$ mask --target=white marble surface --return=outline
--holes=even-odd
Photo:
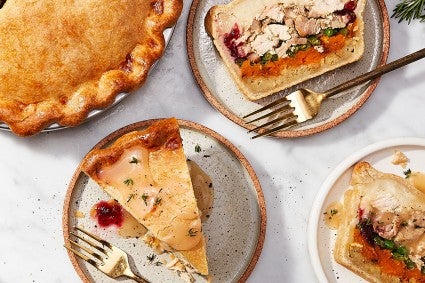
[[[335,128],[316,135],[297,139],[284,139],[266,138],[251,140],[244,129],[233,123],[216,111],[204,98],[194,80],[188,63],[185,42],[185,28],[190,3],[186,1],[183,12],[167,51],[144,86],[113,109],[101,116],[76,128],[41,134],[28,138],[19,138],[8,132],[0,132],[0,188],[2,201],[0,207],[0,282],[80,282],[63,247],[62,226],[62,209],[65,192],[74,171],[81,159],[98,141],[111,132],[130,123],[151,118],[174,116],[202,124],[220,133],[238,147],[250,161],[258,176],[262,185],[267,206],[267,230],[263,252],[248,282],[317,282],[309,260],[306,232],[309,213],[318,188],[333,168],[352,152],[372,143],[386,139],[398,137],[425,137],[424,117],[425,59],[396,72],[385,75],[372,96],[356,114]],[[415,51],[425,46],[425,23],[399,23],[391,18],[391,43],[389,61]],[[397,1],[386,0],[390,14]]]

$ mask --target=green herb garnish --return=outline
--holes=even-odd
[[[201,147],[198,143],[195,147],[195,152],[199,153],[200,151],[201,153]]]
[[[154,206],[155,205],[159,205],[161,203],[162,199],[163,198],[158,198],[158,196],[155,200]]]
[[[143,193],[141,197],[147,207],[147,200],[149,196],[145,193]]]
[[[411,169],[407,169],[409,170],[403,171],[403,175],[404,174],[406,179],[409,178],[412,172],[411,173]]]
[[[412,20],[420,20],[420,22],[425,22],[425,0],[403,0],[402,2],[396,5],[393,11],[393,15],[390,17],[394,18],[398,18],[400,20],[397,22],[407,21],[409,25]]]
[[[127,178],[129,179],[126,179],[123,183],[128,186],[135,184],[134,183],[134,182],[131,178]]]
[[[156,255],[152,253],[153,254],[148,255],[147,258],[149,262],[153,262],[153,261],[156,257]]]
[[[131,193],[128,198],[126,202],[127,203],[132,199],[134,198],[136,194],[132,193]]]
[[[128,163],[132,163],[136,164],[140,161],[135,157],[133,156],[131,161]]]

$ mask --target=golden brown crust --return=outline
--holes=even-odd
[[[363,35],[364,29],[363,12],[366,0],[359,0],[356,9],[356,26],[353,37],[347,39],[344,46],[340,50],[329,53],[317,63],[313,63],[306,65],[292,66],[288,66],[281,70],[279,75],[267,77],[263,76],[255,76],[243,78],[239,67],[235,62],[228,49],[224,45],[222,37],[225,32],[229,32],[232,26],[236,23],[242,26],[250,26],[253,19],[266,5],[285,2],[285,0],[264,0],[260,1],[252,0],[234,0],[227,4],[214,6],[208,11],[204,20],[206,31],[213,40],[214,44],[222,59],[241,92],[250,100],[257,100],[273,94],[277,92],[327,72],[356,61],[360,59],[364,52],[364,40]]]
[[[116,140],[113,145],[107,148],[95,149],[88,154],[83,161],[82,170],[90,176],[96,176],[100,168],[113,164],[123,153],[127,149],[139,145],[147,149],[152,152],[162,149],[169,149],[174,150],[182,148],[182,140],[180,136],[178,124],[176,118],[166,119],[160,120],[146,129],[139,131],[134,131],[124,135]]]
[[[53,122],[66,126],[74,126],[82,123],[90,111],[96,108],[103,108],[111,104],[118,93],[133,90],[144,82],[151,66],[162,54],[165,45],[163,35],[164,29],[175,24],[182,10],[182,0],[162,0],[88,1],[82,2],[46,0],[28,3],[10,0],[5,3],[0,14],[0,81],[0,121],[5,122],[16,134],[24,136],[35,134]]]
[[[151,235],[172,248],[172,252],[177,252],[201,274],[208,275],[208,269],[205,242],[203,236],[200,216],[192,186],[190,175],[183,149],[178,122],[174,117],[157,121],[145,130],[135,131],[123,135],[106,148],[94,149],[84,159],[81,166],[82,171],[99,184],[111,197],[119,202],[128,212],[148,229]],[[137,159],[136,164],[131,165],[131,157],[138,152],[143,152]],[[122,181],[131,179],[131,185],[127,185]],[[155,199],[155,205],[148,200]]]

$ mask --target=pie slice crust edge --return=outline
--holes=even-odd
[[[177,121],[174,117],[160,120],[144,130],[131,132],[122,136],[109,146],[105,148],[92,150],[84,159],[81,166],[83,172],[95,181],[113,198],[117,201],[134,217],[148,229],[150,235],[158,239],[169,247],[171,251],[188,263],[200,274],[207,275],[208,269],[205,240],[202,230],[199,210],[195,198]]]

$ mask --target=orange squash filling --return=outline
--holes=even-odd
[[[370,245],[360,233],[359,229],[355,229],[354,234],[354,242],[361,244],[363,246],[361,253],[366,260],[374,263],[380,267],[382,273],[386,274],[400,278],[401,282],[407,283],[414,279],[416,283],[425,283],[425,275],[420,272],[418,268],[408,269],[405,264],[405,263],[399,260],[393,259],[391,251],[375,246]]]
[[[242,78],[253,77],[266,77],[279,76],[283,70],[289,67],[296,67],[301,65],[316,64],[320,62],[327,54],[335,52],[341,49],[345,46],[347,39],[353,37],[355,24],[356,23],[347,25],[348,32],[347,35],[339,34],[330,37],[323,35],[319,38],[324,49],[323,53],[318,52],[315,48],[311,47],[306,50],[300,50],[292,57],[279,58],[277,61],[270,61],[265,64],[257,63],[253,64],[248,60],[243,62],[240,68]]]

